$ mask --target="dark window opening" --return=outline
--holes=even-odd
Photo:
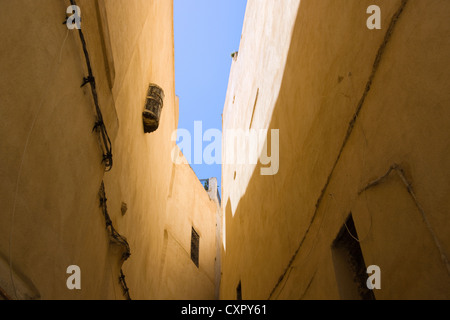
[[[241,286],[241,282],[240,280],[236,290],[237,296],[237,300],[242,300],[242,291]]]
[[[193,227],[192,229],[191,238],[191,258],[194,263],[198,268],[199,266],[199,239],[200,237]]]
[[[373,291],[367,288],[366,282],[368,277],[365,264],[352,214],[351,213],[340,230],[332,246],[332,254],[336,278],[341,299],[346,300],[376,300]]]

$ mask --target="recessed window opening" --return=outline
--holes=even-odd
[[[193,227],[192,226],[191,239],[191,259],[197,267],[198,269],[199,265],[199,241],[200,237]]]
[[[258,101],[259,93],[259,89],[258,87],[257,91],[254,104],[252,114],[250,123],[249,128],[250,130],[252,127],[252,125],[255,112],[257,103]]]
[[[336,278],[341,299],[346,300],[374,300],[375,298],[372,290],[368,289],[366,283],[368,277],[364,260],[352,214],[351,213],[341,228],[335,240],[332,245],[332,254]]]
[[[236,296],[237,298],[235,299],[239,300],[242,300],[242,294],[241,281],[239,281],[239,283],[236,289]]]

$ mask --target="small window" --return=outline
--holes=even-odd
[[[237,296],[237,300],[242,300],[242,291],[241,286],[241,282],[240,280],[236,290]]]
[[[341,299],[346,300],[374,300],[375,298],[372,290],[368,289],[366,284],[367,278],[366,268],[355,225],[351,214],[350,214],[332,245],[332,254],[336,278]]]
[[[191,239],[191,258],[194,263],[198,268],[199,266],[199,234],[194,230],[196,229],[192,228]]]

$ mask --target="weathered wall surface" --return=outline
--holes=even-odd
[[[93,298],[97,296],[112,298],[112,281],[102,282],[108,275],[111,279],[108,257],[108,244],[104,221],[99,209],[98,192],[104,169],[97,137],[92,131],[95,120],[95,115],[89,86],[80,89],[83,77],[87,75],[78,34],[70,31],[63,24],[68,1],[2,1],[1,30],[2,47],[0,60],[1,132],[1,173],[0,200],[2,204],[0,252],[7,268],[1,275],[3,288],[14,298],[9,266],[12,266],[16,287],[20,282],[31,289],[30,298]],[[83,291],[69,291],[66,286],[66,268],[74,264],[80,265],[82,271]],[[102,84],[106,83],[103,73],[95,69],[100,91],[106,90]],[[102,99],[101,104],[106,115],[114,107]]]
[[[252,128],[257,130],[268,126],[278,94],[280,88],[292,34],[292,30],[300,0],[288,0],[286,1],[248,1],[241,39],[241,43],[237,58],[233,61],[230,73],[230,78],[223,115],[223,128],[242,129]],[[224,200],[230,197],[232,209],[235,210],[240,198],[244,194],[254,166],[228,166],[223,166],[224,178],[235,172],[239,179],[239,183],[235,183],[223,189]],[[243,140],[228,141],[226,133],[223,137],[223,147],[236,142],[236,148],[242,152],[234,152],[242,156],[248,154],[248,149]],[[229,149],[223,149],[228,152],[222,161],[226,164]],[[261,146],[257,152],[261,152]]]
[[[106,2],[115,64],[117,60],[115,85],[119,86],[113,92],[120,125],[115,145],[115,170],[105,176],[105,182],[108,195],[108,204],[112,215],[111,219],[123,235],[129,240],[132,256],[124,263],[123,270],[127,278],[127,284],[133,289],[133,299],[158,298],[158,280],[156,274],[160,267],[163,243],[165,216],[167,210],[166,201],[169,187],[172,164],[170,156],[171,149],[174,145],[170,140],[170,136],[175,127],[174,112],[175,101],[174,86],[172,7],[171,2],[151,1],[139,1],[131,5],[124,4],[118,6],[116,2]],[[165,96],[159,129],[154,133],[145,135],[142,126],[142,112],[149,82],[157,84],[164,90]],[[128,204],[127,214],[123,218],[119,212],[122,201]],[[123,10],[123,25],[114,22],[121,16]],[[137,11],[148,13],[143,15]],[[165,43],[160,39],[168,39]],[[114,51],[115,46],[121,48]]]
[[[78,0],[82,18],[82,30],[85,35],[104,121],[112,142],[113,169],[105,174],[97,134],[92,131],[96,118],[90,85],[80,88],[83,78],[88,74],[77,29],[70,31],[62,24],[69,1],[2,1],[0,38],[3,42],[0,54],[0,131],[2,138],[0,144],[0,199],[3,209],[0,215],[0,286],[13,298],[72,299],[122,299],[124,295],[118,280],[121,267],[132,299],[156,299],[176,296],[168,289],[170,280],[181,285],[184,278],[189,282],[180,298],[214,297],[214,258],[215,206],[193,174],[184,169],[174,169],[170,154],[176,144],[170,138],[178,123],[178,100],[174,94],[173,1],[156,1]],[[165,252],[165,231],[173,220],[187,221],[193,219],[206,244],[201,252],[200,269],[188,267],[179,270],[191,261],[169,246]],[[147,135],[143,133],[142,114],[149,83],[157,83],[166,92],[159,130]],[[132,256],[121,266],[118,247],[110,243],[98,193],[103,180],[105,185],[108,212],[115,229],[128,240]],[[66,268],[77,264],[81,269],[81,290],[68,290]],[[185,192],[179,191],[175,206],[168,201],[171,181],[182,185]],[[169,233],[179,239],[191,234],[189,226]],[[188,216],[182,204],[185,200],[192,209]],[[123,216],[121,208],[124,203],[128,208]],[[160,278],[162,269],[166,278]]]
[[[215,202],[210,199],[203,186],[198,180],[192,168],[187,164],[174,165],[173,172],[173,178],[167,200],[168,207],[164,235],[164,250],[161,271],[161,299],[192,299],[211,300],[215,298],[215,277],[217,272],[215,268],[216,246],[216,231],[215,227],[217,206]],[[198,269],[191,259],[191,231],[193,227],[199,235],[199,264]]]
[[[449,152],[450,134],[447,128],[450,122],[448,81],[450,50],[448,17],[450,6],[446,1],[376,1],[382,11],[382,30],[366,29],[367,8],[374,1],[324,1],[302,0],[293,25],[286,63],[278,66],[284,70],[280,89],[267,87],[268,93],[258,93],[276,97],[273,106],[259,110],[260,98],[256,104],[252,126],[279,129],[280,167],[275,176],[260,176],[260,165],[223,165],[223,208],[226,221],[221,298],[235,299],[237,284],[241,282],[243,299],[342,299],[341,275],[334,266],[332,245],[348,216],[352,213],[365,264],[381,266],[381,290],[374,290],[376,299],[448,299],[450,295],[450,277],[448,257],[450,250],[448,203],[445,198],[449,191]],[[224,132],[231,128],[248,128],[255,101],[243,100],[229,88],[237,88],[238,92],[250,91],[275,75],[255,72],[253,68],[247,68],[244,56],[262,63],[259,51],[246,38],[245,31],[238,58],[233,65],[224,113]],[[264,7],[256,1],[249,1],[246,22],[264,11]],[[224,142],[223,156],[234,146],[231,142]],[[272,107],[271,119],[268,125],[263,119]],[[248,24],[245,30],[250,33],[260,27]],[[282,25],[283,15],[274,15],[273,20]],[[238,75],[247,71],[247,79],[243,82]],[[245,152],[245,146],[237,145],[238,152]]]

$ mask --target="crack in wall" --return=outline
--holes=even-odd
[[[299,300],[303,300],[305,295],[306,295],[310,288],[313,281],[314,280],[317,273],[317,269],[316,269],[309,282],[303,293],[299,299]]]
[[[272,290],[268,299],[270,299],[286,275],[299,252],[303,244],[318,213],[318,209],[324,197],[326,190],[329,185],[334,172],[340,159],[344,149],[353,131],[356,122],[364,104],[369,92],[387,46],[391,38],[397,23],[409,1],[410,0],[402,0],[399,7],[391,19],[391,21],[387,30],[383,41],[378,50],[375,60],[373,64],[372,71],[366,84],[365,89],[354,114],[350,122],[344,139],[336,159],[328,176],[325,184],[316,203],[314,212],[309,225],[298,247],[289,262],[287,266]]]
[[[421,215],[428,230],[431,235],[436,246],[439,251],[441,259],[445,266],[448,274],[450,277],[450,265],[447,256],[429,221],[425,212],[419,202],[413,190],[412,184],[408,181],[405,175],[403,170],[400,165],[394,163],[384,175],[371,182],[365,187],[358,192],[358,196],[359,195],[371,188],[376,186],[385,181],[386,178],[394,171],[395,171],[402,181],[413,200]]]

